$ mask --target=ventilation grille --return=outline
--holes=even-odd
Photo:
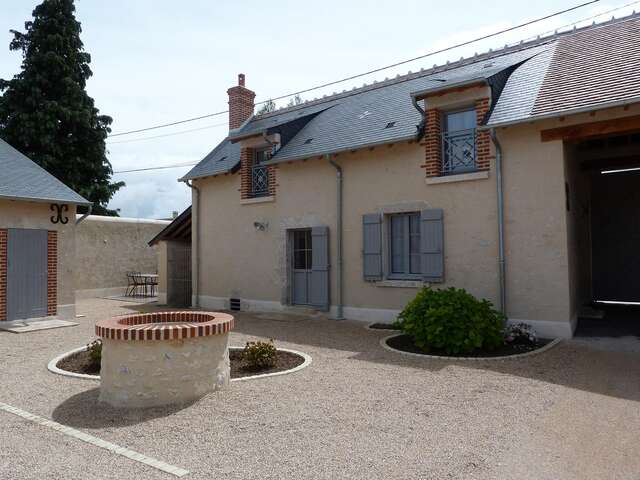
[[[241,307],[241,302],[239,298],[230,298],[229,302],[231,311],[240,311]]]

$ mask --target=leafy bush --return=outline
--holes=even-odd
[[[90,365],[89,365],[92,370],[100,370],[101,366],[102,340],[98,339],[93,341],[87,345],[87,350],[89,358]]]
[[[513,345],[535,345],[537,341],[537,337],[533,328],[529,325],[525,323],[519,323],[515,324],[510,324],[506,326],[503,333],[505,343]]]
[[[273,367],[276,365],[277,355],[277,351],[272,339],[268,342],[257,341],[255,342],[247,342],[243,352],[243,359],[246,367],[250,369],[259,370]]]
[[[416,346],[427,352],[433,349],[442,350],[449,355],[467,354],[477,350],[492,350],[503,344],[502,334],[504,317],[501,313],[494,310],[490,301],[477,299],[463,289],[448,288],[444,290],[425,287],[406,306],[399,316],[402,331],[412,337]]]

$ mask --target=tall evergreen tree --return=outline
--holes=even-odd
[[[93,203],[93,213],[105,215],[117,215],[117,211],[106,208],[110,199],[124,182],[110,182],[113,171],[106,155],[105,139],[110,131],[111,117],[100,114],[85,89],[87,80],[92,74],[89,64],[92,58],[84,49],[80,38],[81,26],[74,16],[75,8],[73,0],[45,0],[33,10],[33,20],[25,22],[25,32],[10,30],[14,37],[10,44],[10,51],[22,51],[21,71],[10,80],[0,80],[0,137],[19,150]]]

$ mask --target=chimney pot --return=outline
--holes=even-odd
[[[245,85],[245,75],[241,73],[238,76],[238,85],[244,87]]]

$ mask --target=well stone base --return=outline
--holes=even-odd
[[[99,400],[114,407],[141,408],[192,402],[213,391],[228,386],[230,373],[228,349],[228,332],[216,335],[166,340],[135,342],[103,338],[100,394]]]

